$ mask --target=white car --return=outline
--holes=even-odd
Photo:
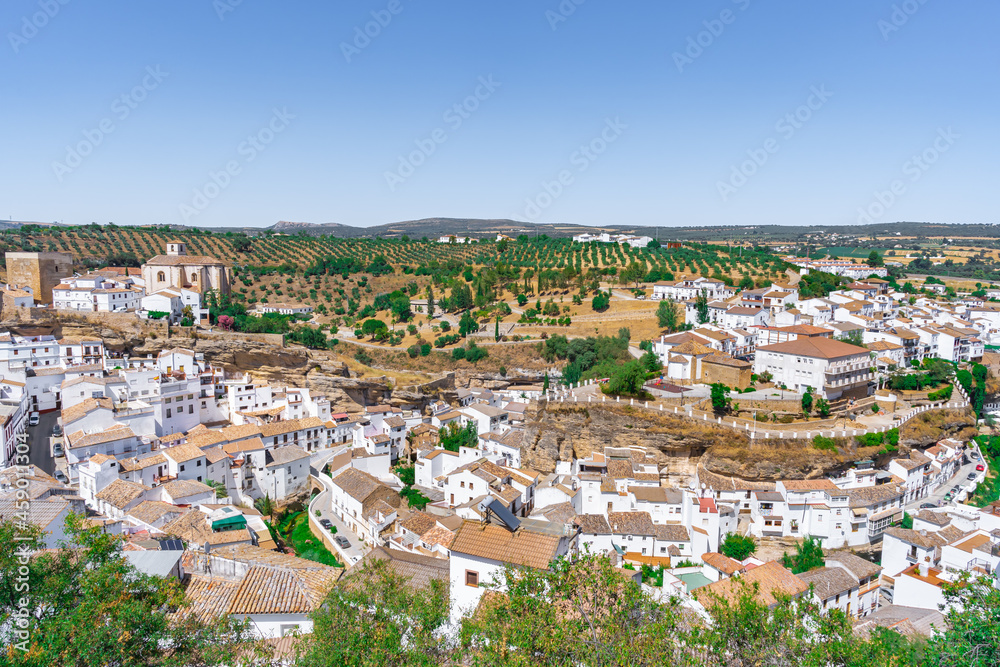
[[[39,415],[36,411],[29,414],[28,421],[28,426],[33,427],[39,425]]]

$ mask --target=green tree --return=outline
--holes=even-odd
[[[730,389],[721,383],[713,383],[711,386],[711,401],[714,412],[721,414],[728,411],[730,403],[729,393]]]
[[[397,322],[401,322],[408,321],[412,316],[410,298],[404,294],[399,294],[390,300],[390,309]]]
[[[615,395],[642,395],[646,372],[639,360],[634,359],[618,367],[610,376],[609,380],[603,387],[604,393]]]
[[[755,539],[749,535],[744,536],[736,533],[729,533],[724,540],[720,547],[720,553],[736,560],[742,561],[755,553],[757,546]]]
[[[559,559],[548,569],[506,567],[495,582],[484,582],[492,590],[502,589],[504,594],[485,596],[476,613],[462,621],[460,644],[466,664],[484,666],[575,665],[598,666],[623,665],[675,665],[685,649],[678,631],[679,605],[673,601],[663,604],[654,603],[638,584],[622,576],[607,557],[586,554],[572,561]]]
[[[379,319],[368,319],[363,322],[361,329],[363,335],[369,335],[373,341],[377,334],[387,330],[387,325]]]
[[[470,421],[464,427],[455,422],[451,422],[440,431],[439,439],[439,443],[441,447],[449,451],[458,452],[461,447],[468,447],[473,448],[478,445],[478,432],[476,422]]]
[[[801,400],[802,409],[804,414],[809,415],[812,410],[813,405],[814,397],[812,393],[812,388],[807,386]]]
[[[782,557],[781,562],[783,566],[789,569],[795,574],[797,574],[824,566],[823,552],[820,540],[811,536],[806,536],[804,540],[797,545],[795,554],[791,555],[785,552]]]
[[[820,417],[824,419],[830,416],[831,412],[831,407],[828,400],[824,398],[819,398],[816,402],[816,409]]]
[[[304,636],[295,646],[295,664],[299,667],[326,667],[330,665],[377,667],[388,665],[404,665],[427,666],[443,664],[447,650],[446,637],[440,631],[447,619],[449,594],[447,583],[434,579],[425,587],[412,586],[406,577],[395,573],[383,559],[367,559],[364,566],[345,576],[329,594],[320,609],[312,614],[313,632]]]
[[[868,266],[875,268],[875,267],[879,267],[884,266],[884,262],[882,258],[879,254],[877,250],[872,250],[869,255],[867,262]]]
[[[264,516],[270,517],[273,520],[276,509],[276,504],[267,493],[264,497],[258,498],[254,501],[254,507]]]
[[[606,292],[599,291],[594,297],[592,301],[592,309],[598,312],[602,312],[608,309],[610,305],[610,292],[604,293]]]
[[[542,389],[542,393],[543,395],[549,390],[550,382],[549,376],[547,372],[544,375]]]
[[[459,326],[459,334],[464,337],[479,330],[479,325],[475,318],[467,311],[460,317]]]
[[[695,305],[698,323],[703,324],[709,322],[709,310],[707,294],[705,290],[701,290],[695,300]]]
[[[237,655],[241,664],[268,658],[262,644],[256,642],[248,623],[225,615],[210,620],[189,612],[181,583],[176,579],[151,576],[138,571],[121,554],[122,537],[104,533],[100,527],[89,527],[81,515],[71,514],[65,522],[66,543],[64,548],[43,552],[42,534],[35,528],[26,529],[8,520],[0,522],[0,543],[6,545],[0,552],[0,640],[4,665],[40,667],[51,665],[231,665]],[[15,588],[15,582],[24,582],[27,586]],[[19,558],[34,551],[32,558]]]
[[[657,318],[659,326],[666,329],[671,332],[676,331],[678,322],[678,308],[676,303],[670,299],[662,299],[658,305],[657,310]]]
[[[943,589],[945,601],[948,606],[943,630],[932,637],[927,648],[927,665],[960,665],[974,667],[995,667],[1000,664],[1000,591],[995,587],[996,579],[990,575],[973,578],[965,577],[954,583],[945,583]]]
[[[434,316],[436,305],[434,298],[433,286],[428,285],[427,292],[427,313],[428,319],[432,319]]]
[[[640,360],[643,367],[647,372],[656,372],[662,370],[662,363],[659,355],[651,351],[647,351],[643,355]]]

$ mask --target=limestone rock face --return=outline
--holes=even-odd
[[[703,424],[671,414],[658,414],[651,411],[614,404],[567,404],[532,407],[526,415],[527,422],[523,456],[525,465],[542,472],[553,472],[557,461],[584,458],[594,452],[602,452],[606,446],[645,446],[657,454],[657,463],[670,476],[686,476],[694,472],[694,467],[707,450],[726,441],[741,441],[748,445],[747,438],[730,430],[709,424]]]
[[[967,441],[978,434],[975,415],[969,407],[964,409],[933,410],[918,415],[902,426],[900,430],[900,442],[901,448],[925,448],[931,446],[941,439],[954,438],[963,441]]]

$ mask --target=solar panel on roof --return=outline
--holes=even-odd
[[[181,540],[177,539],[168,539],[164,540],[160,540],[160,550],[165,551],[183,551],[183,544]]]
[[[492,497],[486,497],[480,504],[479,510],[485,514],[491,513],[495,516],[511,531],[516,531],[520,524],[520,520],[515,517],[508,509],[498,502]]]

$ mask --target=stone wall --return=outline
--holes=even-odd
[[[735,387],[741,389],[745,389],[751,385],[752,368],[749,364],[743,368],[725,364],[720,364],[703,361],[701,366],[702,372],[702,381],[708,384],[721,383],[730,387]]]
[[[8,284],[32,287],[36,303],[47,304],[52,303],[52,290],[60,283],[62,278],[72,276],[73,257],[70,253],[52,252],[7,252],[6,257],[7,279]]]

